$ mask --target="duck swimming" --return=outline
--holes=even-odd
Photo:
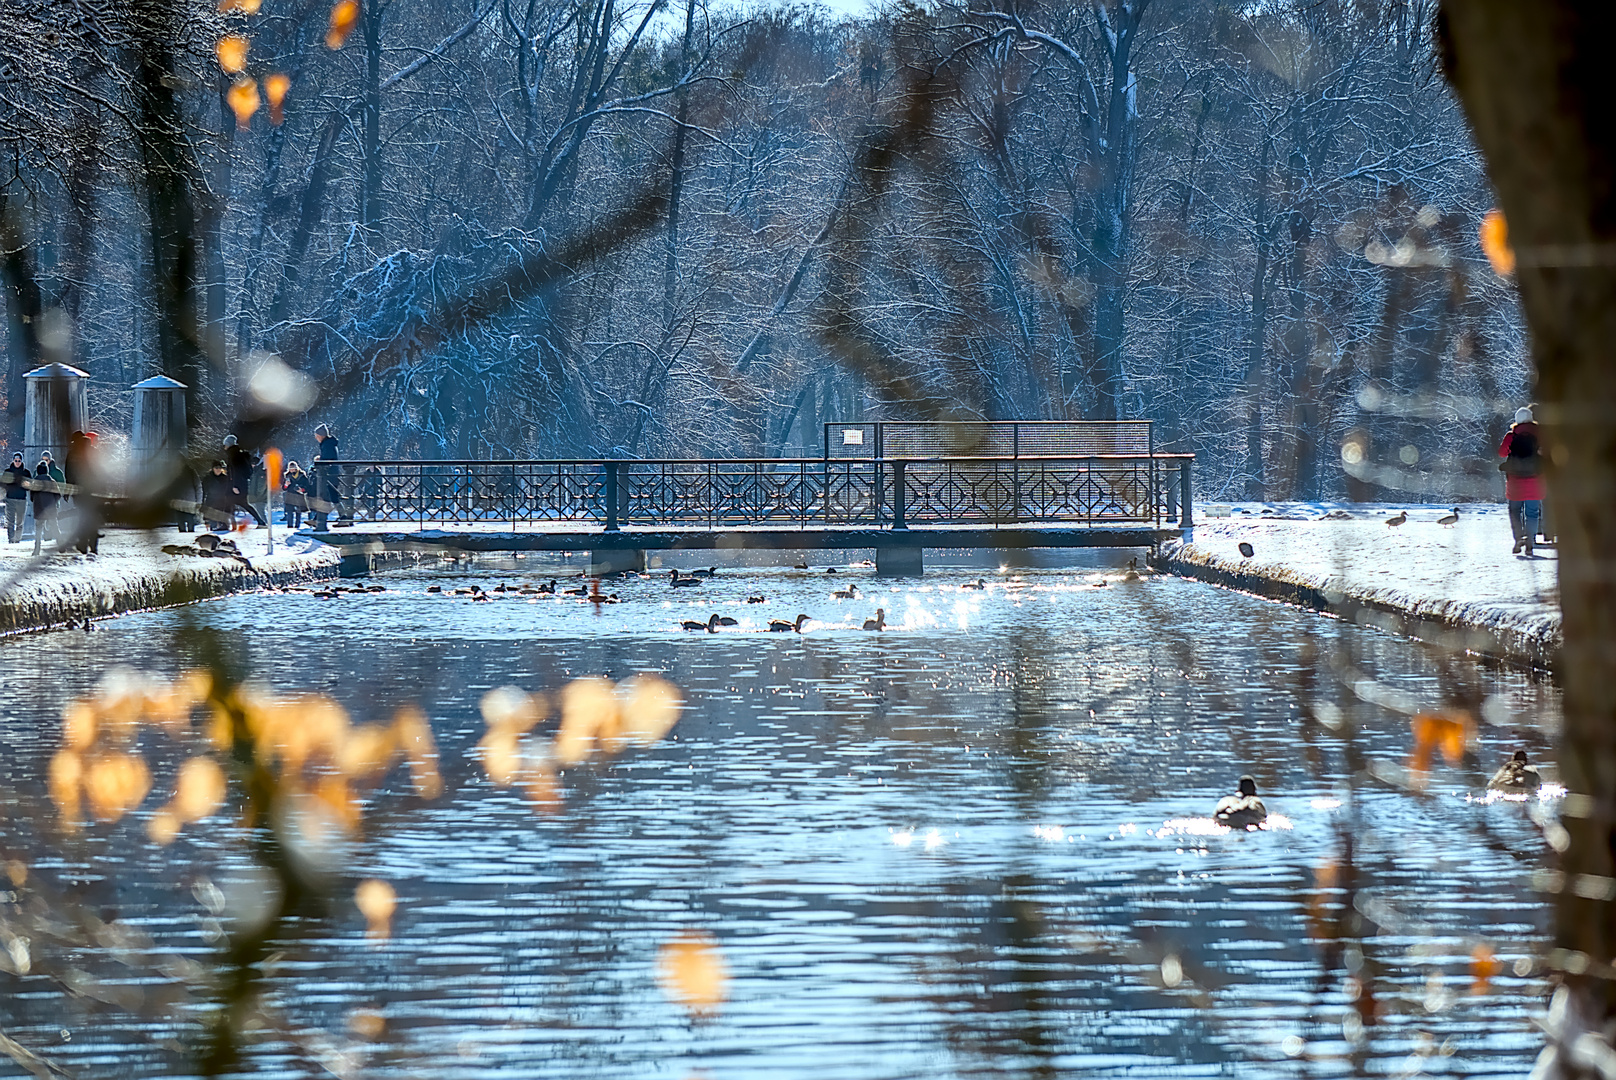
[[[973,590],[978,591],[985,590],[985,579],[979,578],[975,583],[967,582],[960,587],[965,590]]]
[[[677,568],[670,570],[670,587],[683,587],[696,586],[702,584],[702,579],[698,577],[681,577],[679,570]]]
[[[1237,830],[1246,830],[1262,824],[1268,816],[1265,805],[1258,796],[1254,778],[1249,775],[1242,775],[1238,782],[1238,794],[1222,797],[1214,810],[1213,817],[1217,823]]]
[[[856,585],[851,585],[846,589],[833,591],[831,597],[835,599],[851,600],[860,598],[858,589]]]
[[[1542,785],[1542,778],[1538,768],[1528,763],[1528,756],[1524,750],[1517,750],[1511,759],[1505,762],[1495,773],[1487,784],[1488,790],[1513,793],[1535,793]]]
[[[710,633],[715,633],[720,617],[714,613],[707,622],[701,622],[690,620],[685,620],[681,622],[682,629],[688,631],[697,631],[704,630]]]
[[[810,618],[805,614],[799,614],[794,622],[783,620],[769,620],[768,630],[772,632],[794,632],[801,633],[803,624]]]
[[[862,628],[866,631],[884,631],[886,624],[884,609],[878,608],[876,612],[875,618],[865,620]]]

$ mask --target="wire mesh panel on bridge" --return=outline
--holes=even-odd
[[[1150,455],[1154,451],[1152,421],[983,421],[937,422],[879,421],[852,423],[829,423],[824,426],[826,458],[904,458],[1049,456],[1080,457],[1115,454]]]

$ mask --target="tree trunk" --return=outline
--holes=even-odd
[[[220,150],[214,161],[208,191],[204,194],[201,208],[201,235],[204,257],[205,282],[204,291],[204,342],[207,355],[218,365],[225,357],[227,289],[228,274],[224,249],[223,223],[229,200],[232,180],[232,152],[236,123],[226,98],[230,83],[221,79],[218,88],[219,119],[221,127]]]
[[[4,287],[7,322],[7,349],[5,437],[8,447],[21,448],[25,437],[26,389],[23,375],[40,363],[39,323],[42,305],[31,248],[26,239],[19,213],[13,207],[13,197],[5,187],[0,186],[0,283]]]
[[[364,176],[361,197],[361,221],[373,246],[380,240],[382,176],[380,127],[381,89],[381,0],[365,0],[363,5],[362,30],[365,46],[365,68],[362,124]]]
[[[1444,67],[1474,127],[1508,225],[1537,370],[1539,411],[1548,458],[1547,482],[1559,539],[1559,571],[1564,640],[1561,674],[1565,715],[1560,754],[1561,777],[1569,791],[1562,818],[1569,840],[1559,862],[1555,947],[1546,960],[1560,986],[1548,1018],[1548,1045],[1540,1062],[1540,1075],[1565,1078],[1604,1074],[1614,1060],[1610,1032],[1616,1028],[1616,905],[1616,647],[1616,379],[1610,355],[1616,338],[1616,111],[1609,109],[1609,43],[1616,38],[1616,8],[1606,0],[1445,0],[1437,26]]]
[[[1122,408],[1127,263],[1131,217],[1132,182],[1137,132],[1137,84],[1131,68],[1131,47],[1148,0],[1117,4],[1107,38],[1111,66],[1104,148],[1099,155],[1100,184],[1097,190],[1092,248],[1096,314],[1094,324],[1095,358],[1092,380],[1097,399],[1092,419],[1118,419]]]
[[[181,85],[169,44],[154,25],[138,51],[139,63],[135,73],[140,149],[147,207],[158,352],[162,373],[187,385],[187,423],[194,428],[202,422],[203,380],[206,370],[198,308],[200,257],[197,242],[197,215],[193,187],[199,172],[188,141],[185,118],[174,87]]]
[[[1254,211],[1256,234],[1256,263],[1253,277],[1245,390],[1247,400],[1246,461],[1247,481],[1245,495],[1247,499],[1263,500],[1266,496],[1263,438],[1263,399],[1266,391],[1265,350],[1267,328],[1268,278],[1271,243],[1268,200],[1269,167],[1271,139],[1265,130],[1256,179],[1256,199]]]
[[[344,115],[339,111],[332,113],[323,129],[301,202],[299,217],[289,245],[281,281],[270,309],[268,324],[278,323],[285,318],[300,278],[302,262],[313,234],[323,215],[323,200],[331,169],[331,161],[337,139],[343,127]]]

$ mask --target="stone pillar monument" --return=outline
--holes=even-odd
[[[75,430],[84,430],[87,424],[87,384],[90,376],[84,371],[63,363],[49,363],[24,374],[26,388],[24,461],[32,469],[47,450],[58,465],[62,463],[71,434]]]

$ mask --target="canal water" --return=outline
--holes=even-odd
[[[239,829],[215,819],[159,849],[144,838],[156,794],[122,823],[67,837],[17,808],[38,804],[63,705],[119,664],[171,677],[212,642],[275,692],[328,692],[359,721],[385,721],[401,701],[416,700],[430,718],[443,759],[444,795],[422,803],[399,772],[376,797],[329,916],[299,922],[275,948],[266,985],[274,1018],[247,1057],[256,1074],[386,1076],[919,1078],[1101,1076],[1523,1075],[1542,1043],[1530,1020],[1546,989],[1537,964],[1549,917],[1529,878],[1544,862],[1541,823],[1553,801],[1485,801],[1486,774],[1520,745],[1539,757],[1558,718],[1557,691],[1518,672],[1485,668],[1399,638],[1183,579],[1122,580],[1118,569],[929,569],[925,579],[879,581],[870,570],[725,569],[701,587],[673,589],[661,578],[610,585],[622,604],[503,594],[481,603],[451,590],[548,580],[577,570],[534,558],[435,566],[372,578],[387,591],[323,599],[307,593],[244,595],[5,643],[1,851],[93,917],[149,935],[155,949],[205,963],[228,943],[229,901],[254,879]],[[554,692],[575,677],[660,672],[686,695],[686,712],[661,744],[563,775],[564,808],[542,815],[515,789],[492,786],[477,759],[482,695],[501,685]],[[29,977],[0,974],[0,1029],[86,1078],[183,1075],[201,1013],[168,1007],[137,1020],[124,1008],[163,981],[35,940]],[[1398,786],[1413,747],[1408,709],[1483,702],[1471,758],[1457,766],[1438,759],[1422,792]],[[658,985],[658,949],[685,933],[705,934],[728,977],[721,1007],[692,1017]],[[1207,816],[1243,772],[1254,776],[1273,816],[1268,830],[1230,834]],[[371,939],[346,890],[371,876],[391,883],[399,899],[389,938]],[[715,633],[679,630],[716,612],[738,622]],[[763,629],[802,612],[812,617],[802,635]],[[859,629],[881,607],[887,631]],[[856,582],[860,599],[830,597]]]

